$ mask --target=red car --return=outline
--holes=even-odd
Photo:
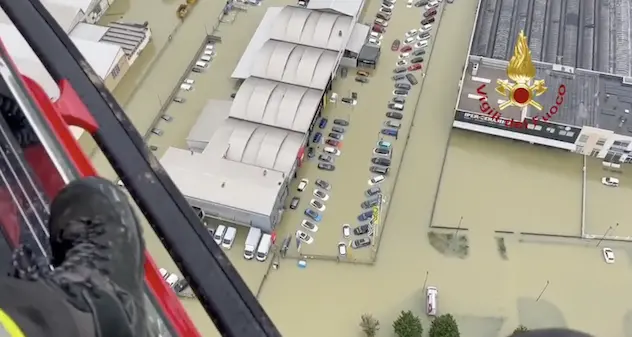
[[[414,71],[422,69],[422,64],[418,63],[414,64],[408,67],[408,71]]]
[[[434,8],[431,9],[427,11],[423,14],[425,18],[426,17],[427,18],[435,16],[437,14],[437,10]]]
[[[326,141],[326,145],[327,143],[328,145],[336,147],[339,146],[340,142],[338,140],[332,139],[327,139]]]
[[[413,46],[407,45],[401,48],[403,49],[399,50],[403,53],[412,51],[413,48],[411,47]]]
[[[391,50],[393,51],[397,51],[399,48],[401,44],[401,41],[397,39],[395,40],[394,40],[391,46]]]
[[[372,31],[380,33],[384,33],[385,32],[385,28],[382,26],[375,24],[372,27]]]

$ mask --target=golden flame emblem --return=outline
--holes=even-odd
[[[544,80],[536,80],[531,83],[536,74],[536,70],[532,61],[531,52],[528,46],[527,38],[523,30],[519,34],[514,47],[514,53],[511,58],[507,70],[507,77],[513,81],[498,79],[496,91],[501,95],[509,99],[498,107],[502,110],[510,106],[515,106],[521,108],[528,106],[532,106],[541,111],[543,106],[533,99],[547,91]]]

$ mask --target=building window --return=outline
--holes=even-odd
[[[566,136],[567,134],[568,133],[564,130],[559,130],[559,134],[563,136]]]
[[[533,128],[537,131],[538,131],[542,130],[542,126],[540,125],[535,125],[535,128]]]
[[[600,151],[598,150],[592,150],[591,154],[590,155],[594,157],[597,157]]]
[[[601,138],[597,141],[596,145],[598,146],[602,146],[606,143],[607,139],[603,138]]]
[[[120,74],[120,69],[118,64],[115,66],[114,67],[111,72],[112,77],[115,78]]]
[[[614,141],[613,146],[621,147],[623,148],[627,148],[630,144],[630,142],[628,141]]]
[[[579,139],[578,140],[579,143],[586,143],[588,141],[589,137],[588,135],[580,135]]]
[[[582,146],[578,146],[580,145],[576,146],[576,150],[575,152],[579,153],[583,153],[584,147]]]
[[[533,130],[535,127],[535,125],[530,123],[528,123],[527,126],[527,128]]]
[[[574,136],[574,132],[570,131],[567,131],[566,136],[571,137],[573,137]]]

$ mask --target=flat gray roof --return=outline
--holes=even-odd
[[[364,0],[310,0],[307,7],[308,9],[329,10],[351,17],[357,17],[364,5]]]
[[[356,23],[352,31],[351,36],[349,40],[345,49],[355,53],[359,54],[362,48],[366,42],[370,29],[371,28],[367,25],[359,23]]]
[[[476,78],[489,78],[490,83],[486,88],[492,102],[499,97],[495,94],[496,78],[506,79],[507,60],[512,57],[515,41],[520,31],[525,30],[537,72],[536,78],[545,80],[548,91],[537,99],[545,108],[542,112],[530,107],[526,111],[526,116],[544,115],[555,103],[558,87],[563,83],[567,90],[562,107],[549,121],[576,126],[591,126],[611,130],[623,135],[632,135],[632,121],[629,114],[632,109],[632,87],[624,82],[624,77],[631,76],[632,50],[628,44],[632,39],[630,25],[615,7],[610,8],[608,2],[595,0],[579,1],[569,1],[564,8],[561,1],[547,0],[519,1],[481,0],[477,22],[470,52],[471,56],[458,105],[459,111],[480,112],[479,102],[467,95],[476,95],[476,88],[482,83],[471,80],[471,66],[475,61],[480,64]],[[502,110],[503,117],[514,118],[522,112],[513,108]]]
[[[244,81],[237,92],[230,110],[230,117],[236,118],[302,133],[307,133],[322,98],[323,91],[263,79],[254,77],[250,77]]]
[[[273,210],[276,199],[285,178],[284,173],[223,159],[171,147],[170,146],[160,160],[161,164],[182,193],[189,198],[215,203],[238,209],[265,215],[270,215]]]
[[[505,60],[511,57],[516,38],[522,29],[528,37],[533,59],[537,61],[552,63],[625,76],[632,76],[632,49],[629,44],[632,39],[632,31],[630,27],[630,1],[621,1],[617,6],[614,1],[590,0],[571,0],[567,1],[553,0],[515,1],[492,0],[481,0],[471,54]]]

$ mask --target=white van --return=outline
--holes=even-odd
[[[383,37],[381,33],[375,32],[371,31],[373,32],[370,32],[370,36],[369,37],[374,39],[381,40],[382,40]]]
[[[166,277],[168,273],[166,269],[162,268],[159,268],[159,272],[160,272],[162,278],[165,279],[165,277]]]
[[[244,259],[250,260],[253,258],[258,245],[261,238],[262,233],[260,229],[258,228],[251,227],[248,233],[245,244],[244,253]]]
[[[264,234],[260,242],[257,250],[256,259],[259,261],[264,262],[267,258],[270,248],[272,244],[272,238],[270,234]]]
[[[172,289],[174,285],[179,281],[179,277],[175,274],[168,274],[170,275],[165,278],[166,283],[167,283]]]
[[[202,68],[206,68],[208,64],[207,62],[201,61],[197,61],[195,65],[197,67]]]
[[[236,228],[232,227],[228,227],[222,241],[222,247],[228,249],[232,248],[236,234]]]
[[[195,82],[195,80],[191,79],[186,79],[182,82],[185,84],[188,84],[193,85]]]
[[[205,51],[204,49],[203,55],[207,55],[212,57],[215,56],[215,51],[214,53],[213,49],[206,49]]]
[[[180,89],[185,91],[189,91],[192,90],[192,85],[184,83],[182,85],[181,83]]]
[[[606,168],[620,169],[621,167],[622,166],[618,163],[603,161],[602,164],[603,167]]]
[[[209,62],[213,59],[212,58],[210,55],[206,54],[205,54],[200,57],[201,62],[202,61]]]
[[[438,292],[437,288],[432,286],[428,286],[427,289],[427,314],[431,316],[436,316],[437,314],[437,300]]]
[[[223,225],[219,225],[215,231],[213,238],[214,240],[218,245],[221,244],[223,238],[226,231],[226,227]]]

